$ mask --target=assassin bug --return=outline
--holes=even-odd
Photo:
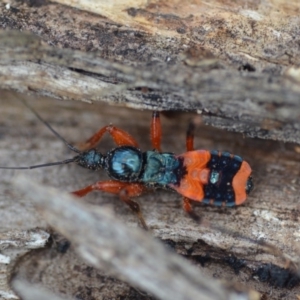
[[[161,126],[159,112],[153,112],[150,130],[153,150],[142,152],[134,138],[126,132],[121,129],[111,125],[105,126],[97,132],[82,145],[80,150],[69,143],[61,136],[32,108],[27,103],[23,102],[41,122],[45,124],[52,133],[65,143],[70,150],[77,153],[75,157],[62,161],[24,167],[0,167],[4,169],[30,169],[71,163],[75,163],[82,167],[96,171],[104,169],[112,180],[100,181],[73,192],[73,194],[82,197],[91,192],[97,190],[119,195],[120,199],[128,205],[137,215],[143,227],[147,229],[139,204],[131,199],[140,195],[150,189],[163,188],[176,191],[183,196],[183,209],[193,217],[197,219],[192,210],[191,201],[202,202],[219,206],[232,206],[242,204],[253,187],[251,175],[251,169],[248,163],[238,156],[225,152],[202,150],[194,150],[194,136],[195,124],[191,122],[188,128],[186,140],[186,152],[179,155],[161,151]],[[97,151],[96,147],[105,133],[111,135],[117,147],[104,154]]]

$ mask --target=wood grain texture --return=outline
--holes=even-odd
[[[218,299],[222,300],[231,299],[250,299],[249,295],[242,293],[231,293],[217,281],[213,281],[183,259],[168,249],[143,230],[126,226],[113,215],[109,209],[92,207],[67,193],[35,183],[24,176],[18,176],[14,182],[14,186],[23,193],[25,197],[32,200],[37,206],[48,223],[71,241],[78,254],[89,264],[97,268],[102,269],[109,275],[113,275],[149,292],[161,299],[170,300],[174,299],[183,300],[197,300],[200,294],[203,300]]]
[[[179,110],[195,111],[204,115],[204,121],[215,126],[241,132],[249,136],[299,143],[300,114],[299,101],[299,30],[297,13],[299,4],[295,3],[289,8],[280,1],[261,2],[257,1],[239,3],[232,7],[230,2],[217,1],[208,3],[201,1],[182,4],[166,2],[125,2],[120,6],[117,2],[92,8],[93,13],[77,10],[70,7],[44,1],[32,1],[30,6],[21,2],[11,3],[9,10],[3,5],[0,12],[0,23],[3,28],[28,30],[38,35],[43,42],[28,35],[22,36],[5,32],[1,34],[1,54],[0,87],[41,95],[48,95],[56,98],[89,101],[103,101],[142,109]],[[89,1],[64,1],[65,4],[88,10]],[[108,20],[113,10],[114,18]]]
[[[267,296],[272,289],[272,299],[279,299],[283,292],[287,299],[292,299],[299,291],[300,286],[290,287],[296,279],[295,272],[298,263],[299,223],[299,182],[300,158],[296,145],[249,139],[244,139],[241,134],[228,133],[202,125],[196,131],[196,148],[228,150],[245,158],[253,168],[255,189],[245,204],[236,208],[220,208],[201,205],[195,205],[195,211],[213,226],[201,226],[196,224],[183,213],[180,195],[164,191],[148,194],[138,199],[153,235],[163,240],[179,253],[189,258],[207,274],[228,281],[238,282]],[[20,274],[28,280],[42,283],[54,291],[74,295],[80,295],[85,299],[90,299],[89,293],[98,299],[105,296],[105,291],[114,295],[138,295],[126,285],[105,278],[103,274],[85,265],[73,252],[73,248],[63,251],[65,242],[53,235],[53,242],[42,251],[32,252],[20,260],[13,262],[14,274]],[[88,104],[68,102],[55,102],[44,99],[29,101],[55,128],[59,132],[72,143],[85,139],[102,126],[112,123],[130,132],[137,140],[143,150],[149,149],[150,143],[149,133],[151,113],[97,104]],[[15,98],[22,96],[3,93],[1,103],[1,159],[1,164],[19,166],[52,161],[68,158],[72,154]],[[104,174],[92,172],[73,165],[26,171],[1,170],[1,204],[4,216],[1,220],[2,231],[33,229],[37,227],[46,228],[45,222],[32,206],[31,201],[19,195],[11,185],[11,181],[16,173],[26,174],[33,181],[50,185],[66,191],[76,190],[100,179],[105,178]],[[162,117],[163,135],[162,147],[164,151],[184,152],[185,133],[190,115],[178,114],[175,119]],[[100,193],[93,193],[81,200],[98,208],[102,205],[112,206],[118,218],[133,227],[137,227],[137,220],[130,210],[114,196]],[[277,252],[271,251],[253,242],[262,239],[276,246]],[[113,142],[106,137],[99,147],[104,152],[113,147]],[[283,269],[269,270],[269,264],[274,264]],[[96,285],[100,281],[103,288],[89,288],[90,284]],[[220,228],[239,233],[235,235],[224,233]],[[291,260],[290,269],[286,269],[287,262]],[[283,285],[286,287],[274,287],[274,285]],[[282,258],[283,254],[290,259]],[[259,281],[264,278],[266,282]],[[250,239],[244,239],[241,235]]]
[[[195,210],[205,218],[207,226],[196,224],[184,215],[180,195],[163,191],[143,196],[139,200],[152,234],[189,259],[209,276],[245,285],[245,291],[254,290],[260,292],[264,299],[293,299],[300,294],[297,275],[299,255],[300,130],[299,1],[268,0],[234,1],[225,0],[199,1],[102,1],[96,5],[87,0],[49,2],[44,0],[0,2],[0,64],[0,88],[11,91],[0,90],[0,165],[25,165],[64,159],[71,154],[15,98],[28,96],[30,103],[73,144],[86,139],[101,126],[113,123],[128,131],[137,138],[143,150],[149,149],[150,109],[169,111],[170,118],[163,118],[163,150],[179,153],[184,152],[185,131],[191,114],[179,113],[185,111],[201,114],[203,124],[197,129],[196,148],[226,150],[244,157],[253,167],[255,189],[244,206],[231,209],[196,205]],[[16,297],[10,286],[10,279],[13,273],[34,283],[40,283],[55,292],[83,299],[121,298],[126,299],[152,299],[153,295],[148,295],[85,264],[63,238],[52,231],[30,201],[21,197],[10,184],[16,171],[1,170],[0,195],[2,212],[1,225],[1,265],[3,274],[1,288],[3,298]],[[31,180],[68,191],[75,190],[106,176],[71,166],[65,166],[29,171]],[[113,196],[94,193],[84,199],[91,205],[112,205],[117,216],[131,226],[136,226],[136,220],[129,210]],[[31,235],[37,228],[46,234],[41,240],[48,241],[47,234],[52,236],[45,248],[33,251],[23,245],[32,240]],[[114,146],[108,137],[99,148],[104,151]],[[276,246],[276,251],[260,244],[262,239]],[[53,99],[77,101],[60,102]]]

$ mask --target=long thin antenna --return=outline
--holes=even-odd
[[[76,156],[75,158],[69,159],[62,161],[58,162],[46,163],[47,164],[34,165],[26,167],[0,167],[0,169],[9,169],[18,170],[29,169],[33,169],[42,167],[46,167],[55,165],[59,165],[71,163],[75,161],[76,160]]]
[[[64,142],[69,149],[77,153],[81,153],[81,151],[72,145],[67,142],[61,135],[54,130],[50,124],[46,121],[26,102],[22,99],[18,99],[38,118],[55,136]]]

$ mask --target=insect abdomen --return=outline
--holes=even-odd
[[[183,159],[183,167],[186,168],[186,173],[181,179],[179,185],[172,185],[171,187],[184,196],[190,199],[219,206],[223,205],[228,206],[232,206],[241,204],[246,200],[247,194],[252,190],[252,181],[250,175],[252,171],[248,163],[244,161],[241,157],[225,152],[201,150],[187,152],[179,156]]]
[[[210,176],[208,182],[204,187],[204,196],[203,203],[212,203],[219,206],[223,205],[232,206],[242,204],[246,199],[247,195],[252,187],[252,183],[250,175],[252,170],[247,162],[237,155],[233,155],[227,152],[211,151],[211,158],[207,165],[207,166],[210,171]]]

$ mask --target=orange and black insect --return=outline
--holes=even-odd
[[[71,163],[96,171],[104,169],[112,180],[100,181],[74,192],[77,196],[81,197],[93,191],[97,190],[119,195],[120,199],[128,205],[138,216],[144,228],[147,227],[138,204],[131,199],[140,195],[150,189],[163,188],[176,191],[183,196],[183,207],[186,212],[195,217],[192,211],[191,201],[202,202],[219,206],[232,206],[242,204],[253,187],[250,165],[240,157],[226,152],[202,150],[195,150],[193,145],[195,124],[191,123],[187,131],[186,146],[187,152],[179,155],[161,151],[161,124],[158,112],[153,112],[151,126],[151,140],[153,150],[143,152],[139,148],[137,143],[133,137],[123,130],[111,125],[106,126],[102,128],[86,141],[80,150],[70,144],[53,129],[47,122],[43,120],[37,112],[24,103],[36,116],[43,123],[60,139],[66,144],[68,148],[77,153],[75,157],[63,161],[25,167],[0,167],[4,169],[29,169]],[[104,154],[99,152],[96,147],[105,133],[110,133],[117,147]]]

